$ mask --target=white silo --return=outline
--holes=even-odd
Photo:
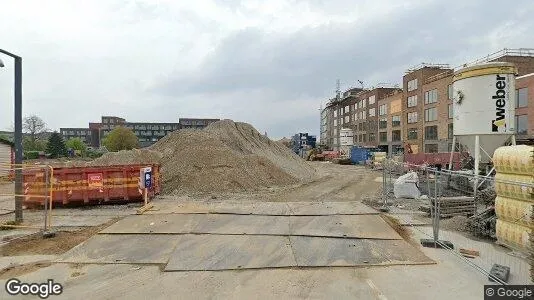
[[[490,162],[495,150],[511,139],[515,144],[514,134],[515,130],[515,77],[517,70],[514,64],[500,62],[496,63],[487,63],[461,69],[454,73],[453,82],[453,135],[453,150],[456,142],[466,146],[475,160],[475,171],[477,175],[480,163]]]
[[[353,130],[348,128],[343,128],[341,129],[340,130],[340,150],[342,154],[346,156],[350,155],[351,149],[354,144],[353,135]]]

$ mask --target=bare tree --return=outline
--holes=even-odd
[[[32,115],[25,117],[23,121],[23,131],[28,134],[32,143],[36,143],[35,142],[40,135],[46,131],[46,125],[44,121],[39,117],[35,115]]]

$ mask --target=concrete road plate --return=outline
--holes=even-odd
[[[99,233],[110,234],[138,234],[161,233],[190,233],[198,222],[198,215],[183,215],[185,216],[168,214],[169,215],[136,215],[128,216],[108,227]]]
[[[157,234],[241,234],[285,235],[289,235],[289,217],[283,216],[241,215],[211,214],[207,215],[197,214],[163,214],[158,215],[139,215],[127,217],[102,231],[101,233],[112,234],[123,234],[127,233],[136,234],[152,233]]]
[[[378,215],[334,215],[330,216],[290,216],[291,234],[294,235],[319,236],[324,237],[344,237],[355,238],[399,240],[403,238],[394,230]]]
[[[277,215],[326,215],[349,214],[378,214],[378,212],[360,202],[316,202],[312,203],[308,202],[242,202],[231,201],[227,202],[186,202],[179,203],[178,202],[154,202],[155,208],[145,214],[206,214],[210,213],[214,214]]]
[[[328,238],[306,237],[291,237],[292,245],[296,260],[299,267],[352,266],[377,265],[399,264],[430,264],[434,262],[428,258],[422,253],[403,240],[382,240],[348,239]]]
[[[348,215],[353,214],[357,215],[374,214],[378,214],[377,211],[364,204],[360,202],[287,202],[290,208],[292,215],[329,215],[346,214]]]
[[[179,238],[177,246],[173,253],[164,271],[190,271],[252,269],[263,268],[275,268],[297,266],[294,259],[288,237],[276,236],[243,236],[209,235],[184,235]]]
[[[63,255],[57,262],[79,263],[130,264],[163,264],[167,262],[177,242],[177,238],[169,236],[143,235],[104,235],[100,234],[94,236],[88,240],[72,249]]]
[[[117,217],[113,216],[80,216],[82,215],[74,216],[60,216],[52,215],[52,225],[56,227],[87,227],[98,226],[108,222]]]

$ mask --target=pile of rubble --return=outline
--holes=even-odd
[[[248,191],[255,191],[269,186],[293,184],[314,179],[315,175],[315,169],[285,147],[279,143],[273,141],[261,134],[249,124],[230,121],[229,119],[213,123],[202,130],[189,129],[176,131],[168,135],[152,146],[147,149],[133,150],[107,154],[91,163],[97,165],[145,163],[161,163],[163,193],[184,192],[198,192],[202,193]]]

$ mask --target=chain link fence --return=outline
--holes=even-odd
[[[380,209],[397,219],[402,225],[411,227],[415,235],[432,247],[443,249],[484,276],[499,284],[532,284],[531,267],[534,263],[531,242],[532,231],[520,232],[519,228],[526,228],[524,224],[531,224],[534,208],[531,202],[521,202],[521,207],[510,208],[504,197],[498,197],[495,192],[496,185],[501,194],[505,191],[528,196],[534,189],[534,184],[525,180],[513,180],[497,176],[476,176],[473,172],[441,170],[427,165],[412,165],[387,159],[382,164],[382,188]],[[395,197],[395,180],[408,173],[417,175],[414,182],[406,182],[417,189],[412,200]],[[510,269],[508,281],[492,275],[492,269],[496,264]],[[506,216],[506,221],[499,220],[496,213]]]

